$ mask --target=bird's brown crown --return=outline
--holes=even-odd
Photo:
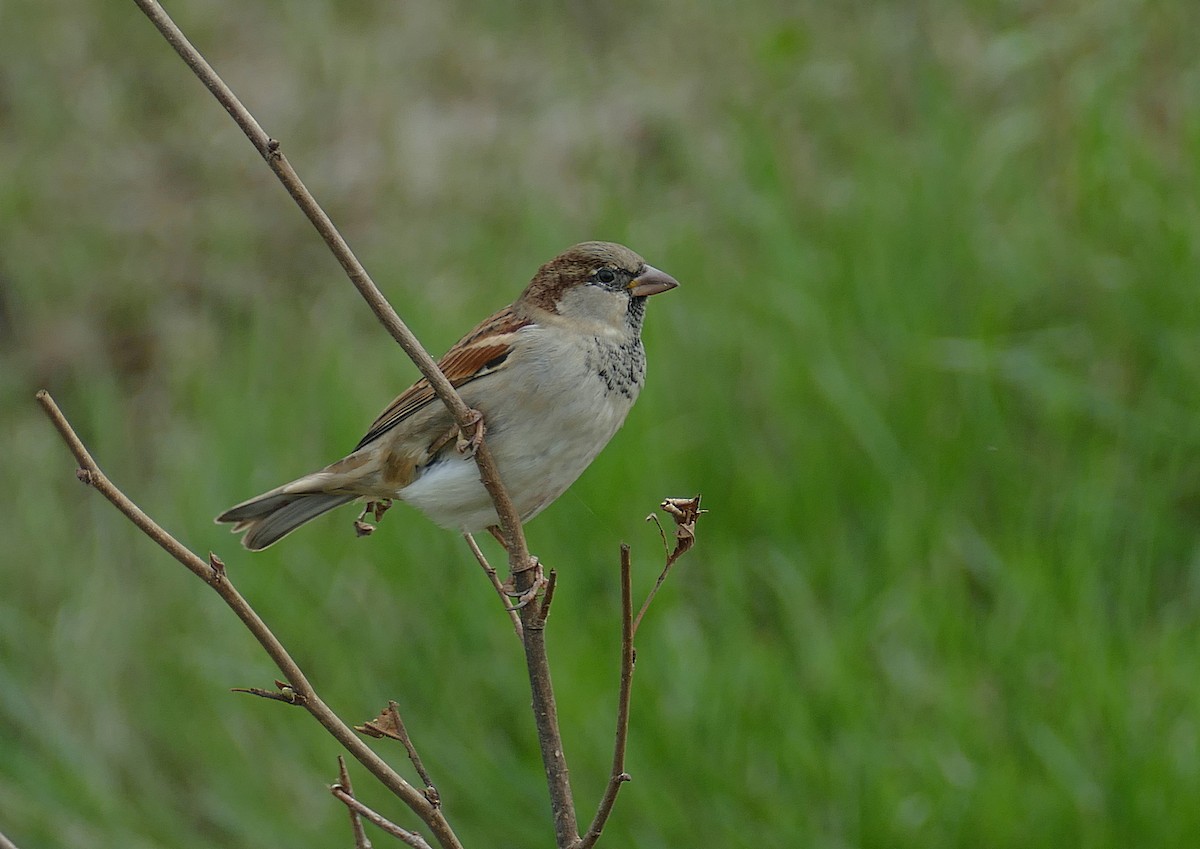
[[[636,276],[646,265],[642,257],[625,246],[609,242],[592,241],[578,244],[564,251],[540,267],[518,300],[548,310],[553,310],[562,292],[571,287],[584,284],[594,272],[603,267],[608,267],[616,271],[623,271],[630,278]]]

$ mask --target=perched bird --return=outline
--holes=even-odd
[[[503,481],[522,520],[528,520],[548,506],[578,478],[622,424],[644,384],[645,355],[640,336],[647,297],[676,288],[677,281],[622,245],[591,241],[570,248],[541,267],[517,301],[485,320],[447,352],[438,364],[468,406],[483,413],[487,441]],[[394,498],[413,505],[442,527],[474,533],[499,523],[472,456],[457,447],[458,426],[423,378],[395,399],[379,416],[352,453],[331,465],[230,508],[215,519],[245,533],[243,546],[260,551],[318,515],[357,499],[380,502]]]

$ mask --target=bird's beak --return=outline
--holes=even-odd
[[[677,287],[679,283],[672,276],[646,264],[642,273],[630,281],[628,288],[631,295],[635,297],[643,297],[661,293]]]

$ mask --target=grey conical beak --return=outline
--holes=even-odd
[[[677,287],[679,283],[671,276],[647,264],[641,273],[629,283],[628,291],[635,297],[643,297],[661,293]]]

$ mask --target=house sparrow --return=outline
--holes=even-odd
[[[644,383],[645,357],[640,335],[647,297],[676,288],[677,281],[620,244],[589,241],[570,248],[541,267],[517,301],[481,323],[448,351],[438,364],[468,406],[483,413],[489,445],[503,481],[523,522],[538,514],[574,482],[621,426]],[[216,518],[217,523],[233,523],[233,532],[244,532],[243,546],[260,551],[308,521],[336,507],[361,498],[376,502],[397,499],[413,505],[441,526],[471,533],[497,525],[497,515],[470,453],[455,449],[459,427],[423,378],[388,405],[350,455],[322,469],[232,507]]]

